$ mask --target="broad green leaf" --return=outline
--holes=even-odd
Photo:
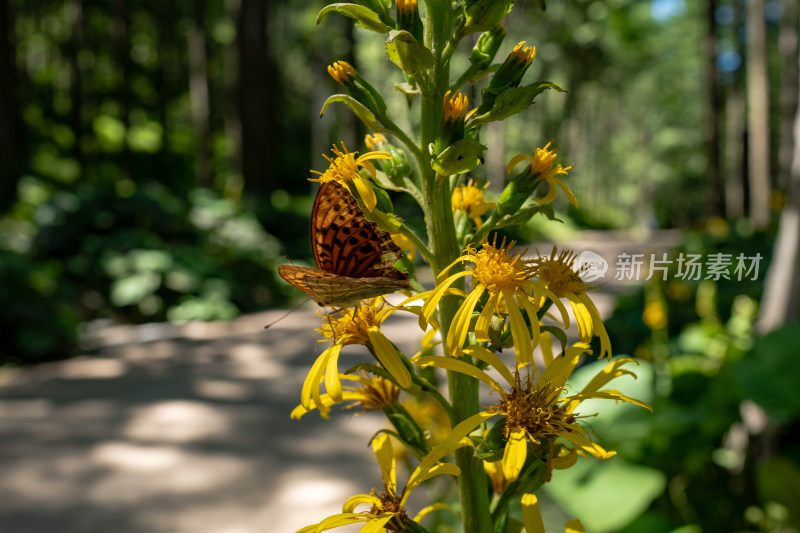
[[[666,488],[666,476],[656,469],[630,464],[617,456],[607,460],[583,459],[567,470],[556,471],[551,482],[546,484],[545,489],[570,515],[579,518],[586,527],[587,531],[602,533],[619,530],[644,511]]]
[[[389,27],[384,24],[376,12],[362,5],[346,3],[337,3],[325,7],[319,12],[315,23],[319,25],[323,18],[332,11],[338,12],[355,20],[358,25],[366,29],[380,33],[388,33]]]
[[[448,147],[433,161],[432,168],[442,175],[447,176],[469,172],[478,166],[486,147],[475,141],[468,139],[461,139]]]
[[[520,112],[527,108],[533,103],[536,96],[548,89],[554,89],[560,92],[566,92],[556,84],[549,82],[538,82],[526,86],[509,88],[503,91],[496,99],[490,111],[476,118],[472,121],[473,124],[503,120]]]
[[[430,50],[416,40],[410,32],[403,30],[395,30],[390,32],[386,44],[386,53],[389,59],[399,67],[407,74],[414,75],[419,72],[431,68],[434,62],[433,55]]]

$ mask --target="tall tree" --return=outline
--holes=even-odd
[[[132,175],[132,161],[130,148],[127,141],[127,134],[130,129],[130,115],[132,106],[131,75],[132,66],[130,51],[130,26],[127,0],[114,0],[112,7],[113,12],[112,33],[116,60],[120,73],[117,96],[120,110],[120,119],[124,126],[126,137],[122,147],[121,177],[130,179]]]
[[[15,60],[15,50],[12,27],[12,16],[10,2],[3,0],[0,4],[0,79],[4,80],[0,84],[0,212],[5,211],[14,200],[17,180],[20,172],[22,159],[22,127],[19,113],[21,106],[18,100],[19,94],[17,90],[17,72]]]
[[[84,167],[84,160],[81,139],[83,132],[82,116],[83,106],[83,100],[82,75],[79,57],[83,46],[83,16],[84,9],[83,0],[68,0],[65,6],[65,11],[67,23],[71,30],[69,46],[70,82],[70,119],[72,132],[75,139],[74,153],[80,167]]]
[[[723,106],[717,61],[717,49],[718,37],[716,15],[718,4],[717,0],[707,0],[705,17],[707,32],[705,37],[704,48],[706,67],[709,112],[706,136],[708,161],[706,197],[709,215],[724,216],[724,190],[721,169],[721,122]]]
[[[778,232],[773,249],[773,256],[770,268],[765,281],[765,290],[762,298],[760,312],[756,327],[759,332],[763,334],[776,329],[790,320],[800,318],[800,111],[798,107],[794,120],[794,142],[787,189],[788,202],[781,214]]]
[[[764,0],[748,0],[746,13],[747,45],[746,61],[747,75],[748,168],[750,201],[749,206],[749,214],[755,226],[762,230],[769,224],[770,167],[769,97],[766,58],[766,26],[764,16]]]
[[[779,188],[787,190],[790,179],[790,168],[794,151],[793,120],[798,104],[798,9],[797,0],[782,0],[782,14],[779,27],[778,44],[781,61],[781,75],[779,129],[780,138],[778,154],[778,166]]]
[[[211,187],[213,183],[213,171],[211,161],[211,135],[209,89],[208,68],[208,57],[206,45],[205,22],[205,9],[203,0],[193,0],[192,7],[193,22],[188,33],[189,79],[192,122],[195,135],[196,166],[195,171],[199,184],[205,187]]]
[[[268,10],[271,4],[262,0],[241,0],[238,22],[239,71],[239,99],[241,128],[242,166],[245,187],[256,193],[267,193],[275,187],[275,178],[270,170],[273,165],[278,130],[280,78],[277,66],[271,56],[267,30]]]

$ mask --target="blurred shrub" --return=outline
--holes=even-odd
[[[246,211],[240,204],[205,189],[191,189],[184,198],[153,182],[138,188],[132,181],[80,185],[72,191],[59,190],[28,176],[21,181],[19,200],[13,212],[3,223],[4,229],[13,229],[1,243],[9,250],[3,266],[4,282],[26,276],[0,295],[16,311],[2,315],[2,328],[28,321],[38,326],[42,339],[15,346],[15,361],[31,361],[68,356],[75,340],[56,348],[54,339],[47,350],[33,346],[50,338],[75,338],[74,329],[79,320],[108,317],[137,322],[146,321],[225,320],[244,312],[284,303],[286,287],[277,282],[275,273],[282,249],[281,243],[265,231],[253,213]],[[44,325],[30,320],[30,315],[51,317]],[[38,288],[42,285],[52,287],[49,294]],[[47,279],[37,285],[32,279]]]
[[[0,250],[0,337],[0,365],[6,364],[19,365],[44,361],[63,357],[71,352],[77,342],[77,327],[81,319],[71,305],[71,296],[61,282],[60,264],[55,261],[35,262],[26,255],[6,250]]]
[[[790,325],[763,337],[755,336],[752,328],[768,265],[771,238],[749,232],[746,227],[731,228],[717,220],[707,233],[689,233],[677,253],[725,253],[763,256],[757,281],[718,280],[680,281],[671,271],[667,281],[650,284],[619,300],[615,315],[606,325],[617,353],[632,352],[644,362],[637,373],[652,387],[654,414],[633,410],[618,418],[611,428],[601,428],[609,447],[621,452],[634,466],[664,473],[666,483],[646,510],[622,528],[619,523],[610,528],[598,527],[593,530],[633,533],[656,531],[800,531],[800,511],[796,496],[800,483],[800,437],[797,431],[800,409],[796,389],[800,368],[794,361],[800,348],[800,325]]]

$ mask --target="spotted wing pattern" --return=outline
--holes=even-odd
[[[335,182],[327,182],[322,184],[317,194],[311,216],[311,229],[312,247],[317,269],[288,265],[280,266],[279,273],[283,279],[311,296],[321,305],[345,307],[357,304],[360,300],[386,294],[409,287],[407,275],[393,267],[393,263],[402,256],[399,247],[392,241],[389,233],[379,229],[374,223],[367,220],[356,201],[345,187]]]

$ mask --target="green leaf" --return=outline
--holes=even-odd
[[[483,153],[487,148],[476,141],[468,139],[461,139],[448,147],[433,161],[432,168],[440,174],[446,176],[464,173],[471,171],[479,165]]]
[[[361,5],[345,3],[337,3],[325,7],[319,12],[315,23],[319,25],[322,20],[329,12],[334,11],[354,19],[358,25],[366,29],[380,33],[388,33],[389,27],[384,24],[376,12],[369,8]]]
[[[554,326],[540,326],[540,331],[544,331],[549,333],[556,337],[560,341],[562,353],[566,350],[567,343],[567,339],[566,334],[561,328]]]
[[[602,533],[619,530],[644,511],[666,488],[666,475],[655,469],[626,463],[619,455],[606,460],[584,459],[569,469],[555,472],[552,481],[545,486],[545,490],[572,516],[579,518],[589,532]]]
[[[338,102],[343,104],[350,108],[366,126],[375,132],[382,133],[390,133],[390,131],[384,128],[379,125],[374,114],[362,104],[349,95],[337,94],[329,97],[323,105],[320,114],[321,118],[326,112],[328,107],[331,103]]]
[[[532,105],[536,96],[548,89],[554,89],[560,92],[566,92],[557,85],[553,83],[544,81],[520,87],[514,87],[504,90],[496,99],[490,111],[474,119],[467,126],[486,122],[503,120],[520,112]]]
[[[410,32],[403,30],[395,30],[390,32],[386,44],[386,53],[389,59],[399,67],[407,74],[413,75],[433,67],[434,61],[432,52],[422,44],[417,41]]]

